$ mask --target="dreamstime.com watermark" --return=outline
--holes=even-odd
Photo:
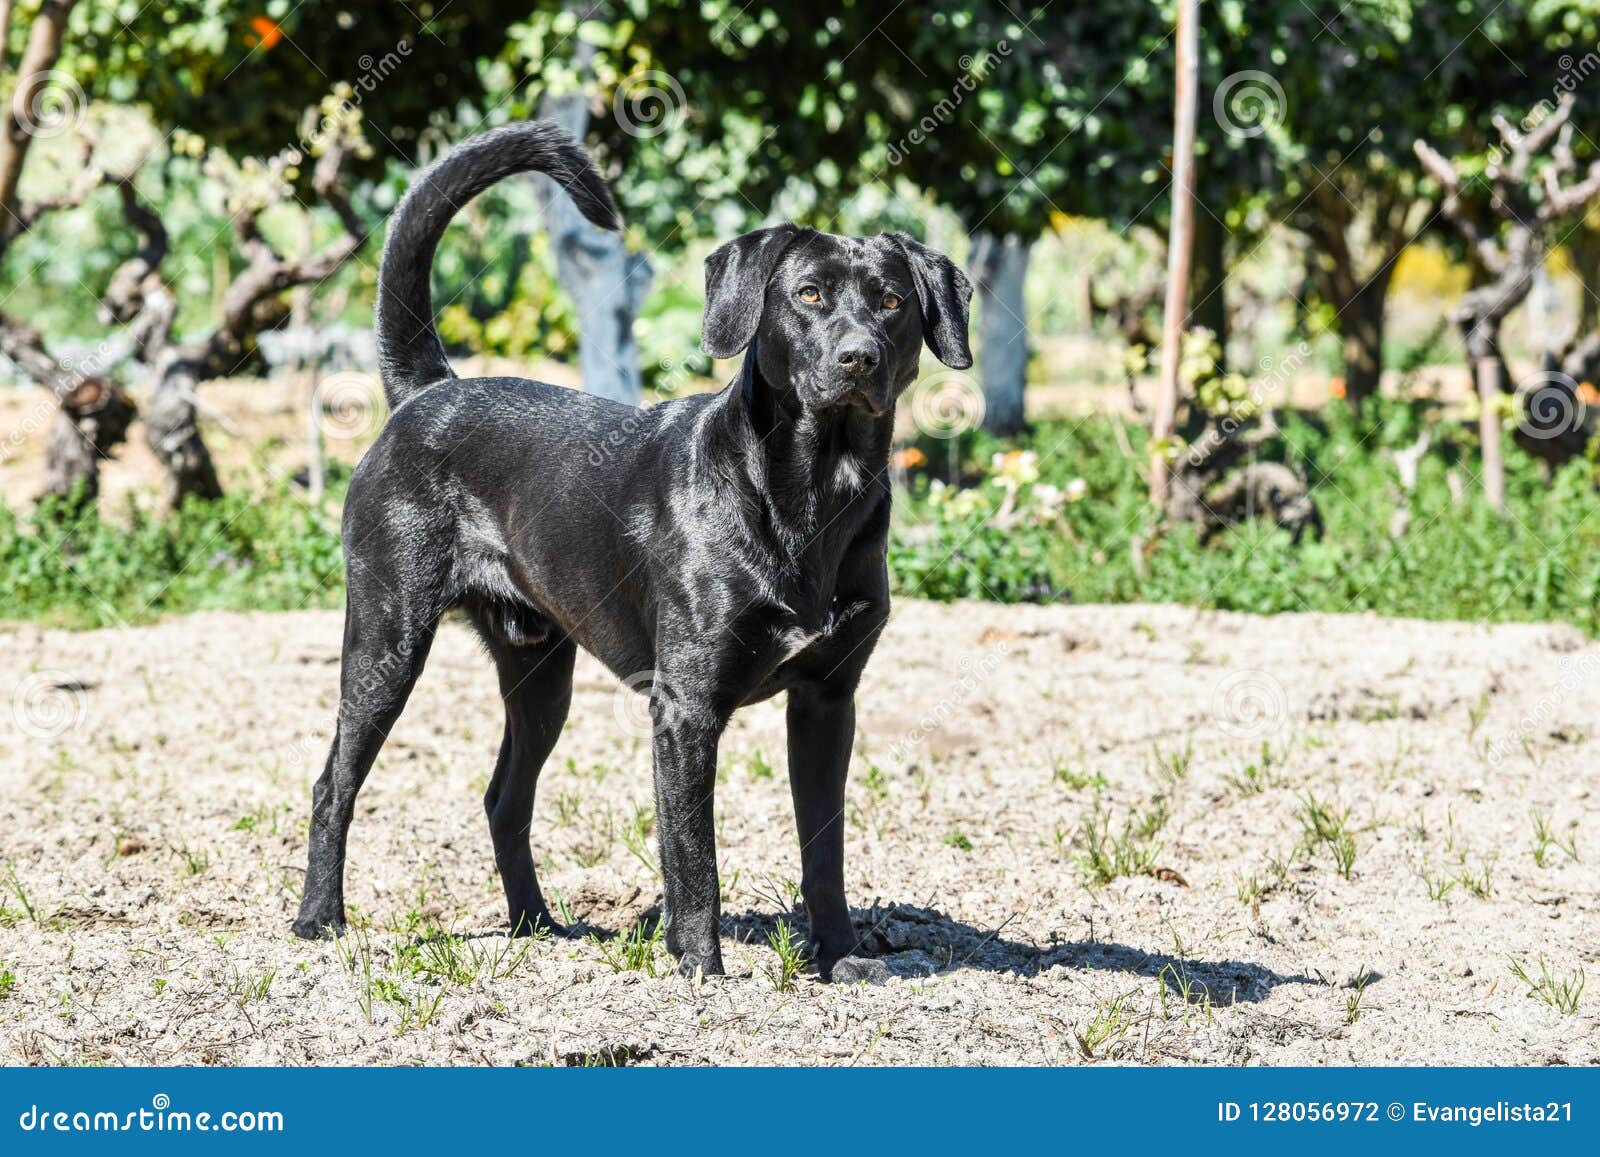
[[[931,735],[943,727],[983,684],[991,680],[1002,661],[1011,651],[1006,641],[1000,641],[976,663],[971,657],[964,658],[959,665],[959,673],[947,694],[918,720],[917,724],[889,749],[891,758],[902,763]]]
[[[1510,752],[1523,749],[1525,743],[1532,738],[1539,729],[1548,725],[1558,711],[1581,685],[1593,679],[1600,670],[1600,656],[1590,653],[1578,661],[1569,656],[1563,657],[1558,664],[1561,674],[1554,688],[1516,721],[1505,733],[1488,744],[1484,754],[1491,766],[1499,766]]]
[[[1198,467],[1240,430],[1244,422],[1260,417],[1276,400],[1286,396],[1293,378],[1310,359],[1311,351],[1309,344],[1303,341],[1275,361],[1270,356],[1262,358],[1259,364],[1261,375],[1251,380],[1244,404],[1206,429],[1196,441],[1190,444],[1187,454],[1191,466]]]
[[[1214,686],[1211,704],[1211,717],[1221,732],[1233,739],[1254,740],[1274,733],[1287,725],[1290,714],[1289,697],[1286,689],[1276,677],[1260,669],[1240,669],[1227,674]]]
[[[283,1133],[286,1129],[283,1112],[271,1110],[225,1110],[220,1112],[172,1110],[170,1097],[164,1093],[156,1093],[149,1106],[123,1112],[103,1109],[91,1110],[54,1109],[33,1104],[18,1116],[19,1129],[26,1133],[178,1133],[201,1132],[239,1133]]]
[[[37,138],[49,138],[81,131],[87,118],[88,102],[84,91],[73,76],[64,70],[52,69],[35,75],[32,91],[18,111],[18,124],[22,132]]]
[[[946,95],[900,139],[889,146],[887,158],[890,166],[898,166],[906,159],[911,149],[922,144],[952,119],[967,97],[989,78],[1002,59],[1009,57],[1012,50],[1008,40],[1000,39],[992,51],[986,51],[980,56],[965,55],[958,62],[963,71]]]
[[[402,640],[377,655],[363,654],[340,660],[348,666],[341,669],[341,685],[343,692],[337,706],[336,719],[338,725],[365,726],[370,725],[370,716],[358,706],[371,700],[373,694],[381,688],[393,686],[407,678],[413,666],[413,645],[409,639]],[[292,763],[309,761],[325,752],[336,734],[334,730],[318,727],[303,734],[284,750],[285,757]],[[358,568],[364,564],[352,561],[351,568]]]
[[[87,705],[84,698],[85,684],[62,671],[52,669],[34,672],[17,683],[11,696],[11,711],[13,722],[22,734],[36,740],[47,741],[58,740],[81,725],[87,712]]]
[[[619,126],[626,133],[637,138],[648,139],[677,128],[684,120],[687,108],[687,98],[682,85],[671,75],[658,69],[626,77],[617,87],[613,96],[613,114]]]
[[[943,440],[954,439],[981,426],[985,417],[986,401],[980,384],[970,375],[952,369],[942,369],[918,381],[910,393],[910,410],[913,422],[918,431],[931,437]]]
[[[357,370],[344,370],[325,375],[318,380],[313,406],[313,411],[324,437],[338,441],[364,440],[376,434],[387,419],[388,412],[381,386],[375,374]]]
[[[1277,128],[1283,123],[1287,103],[1283,88],[1271,74],[1258,70],[1245,70],[1226,76],[1213,93],[1213,116],[1227,136],[1243,139],[1255,138]]]
[[[335,86],[333,96],[335,107],[325,108],[308,133],[298,143],[299,151],[306,156],[316,155],[320,143],[338,134],[340,125],[347,121],[352,113],[360,109],[369,96],[398,70],[413,53],[414,45],[410,38],[401,38],[390,51],[378,57],[365,53],[356,61],[361,72],[353,82],[346,82]]]

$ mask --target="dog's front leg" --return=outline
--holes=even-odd
[[[802,859],[802,894],[811,928],[810,951],[824,979],[846,982],[862,980],[879,983],[888,973],[882,963],[857,955],[862,945],[851,920],[844,885],[844,834],[845,788],[855,729],[854,701],[850,688],[800,684],[789,692],[787,711],[789,771]]]
[[[720,948],[720,891],[716,856],[713,801],[718,742],[728,716],[708,708],[692,696],[677,693],[659,682],[652,696],[654,775],[658,828],[665,897],[664,916],[666,944],[684,974],[723,975],[724,969]]]

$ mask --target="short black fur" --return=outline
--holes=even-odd
[[[536,781],[567,717],[577,646],[649,697],[667,945],[686,973],[721,974],[719,889],[712,814],[718,739],[735,709],[786,691],[791,784],[802,851],[802,889],[818,969],[832,979],[876,978],[882,966],[861,958],[843,887],[844,784],[855,730],[854,689],[888,615],[889,456],[896,399],[916,377],[922,342],[947,364],[966,368],[969,283],[948,259],[901,234],[849,239],[785,224],[737,238],[707,258],[703,348],[716,358],[746,353],[741,375],[728,389],[637,409],[539,382],[510,378],[456,379],[434,328],[429,279],[433,251],[452,215],[478,192],[513,172],[543,170],[564,186],[590,221],[614,229],[617,220],[606,186],[580,149],[552,125],[532,121],[470,139],[420,176],[393,217],[379,278],[378,329],[384,384],[395,411],[353,476],[343,517],[348,589],[337,735],[314,793],[306,885],[294,932],[306,938],[343,932],[345,843],[357,793],[421,671],[440,616],[453,606],[465,609],[497,663],[507,724],[485,803],[513,931],[558,930],[537,883],[529,836]]]

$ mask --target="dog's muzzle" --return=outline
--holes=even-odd
[[[888,403],[888,381],[883,348],[876,338],[865,332],[857,332],[842,339],[834,352],[834,374],[827,406],[848,405],[863,409],[874,416],[883,413]]]

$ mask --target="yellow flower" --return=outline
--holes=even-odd
[[[1004,453],[995,454],[991,461],[991,470],[996,476],[1012,486],[1031,484],[1039,479],[1037,456],[1034,452],[1017,450]]]

